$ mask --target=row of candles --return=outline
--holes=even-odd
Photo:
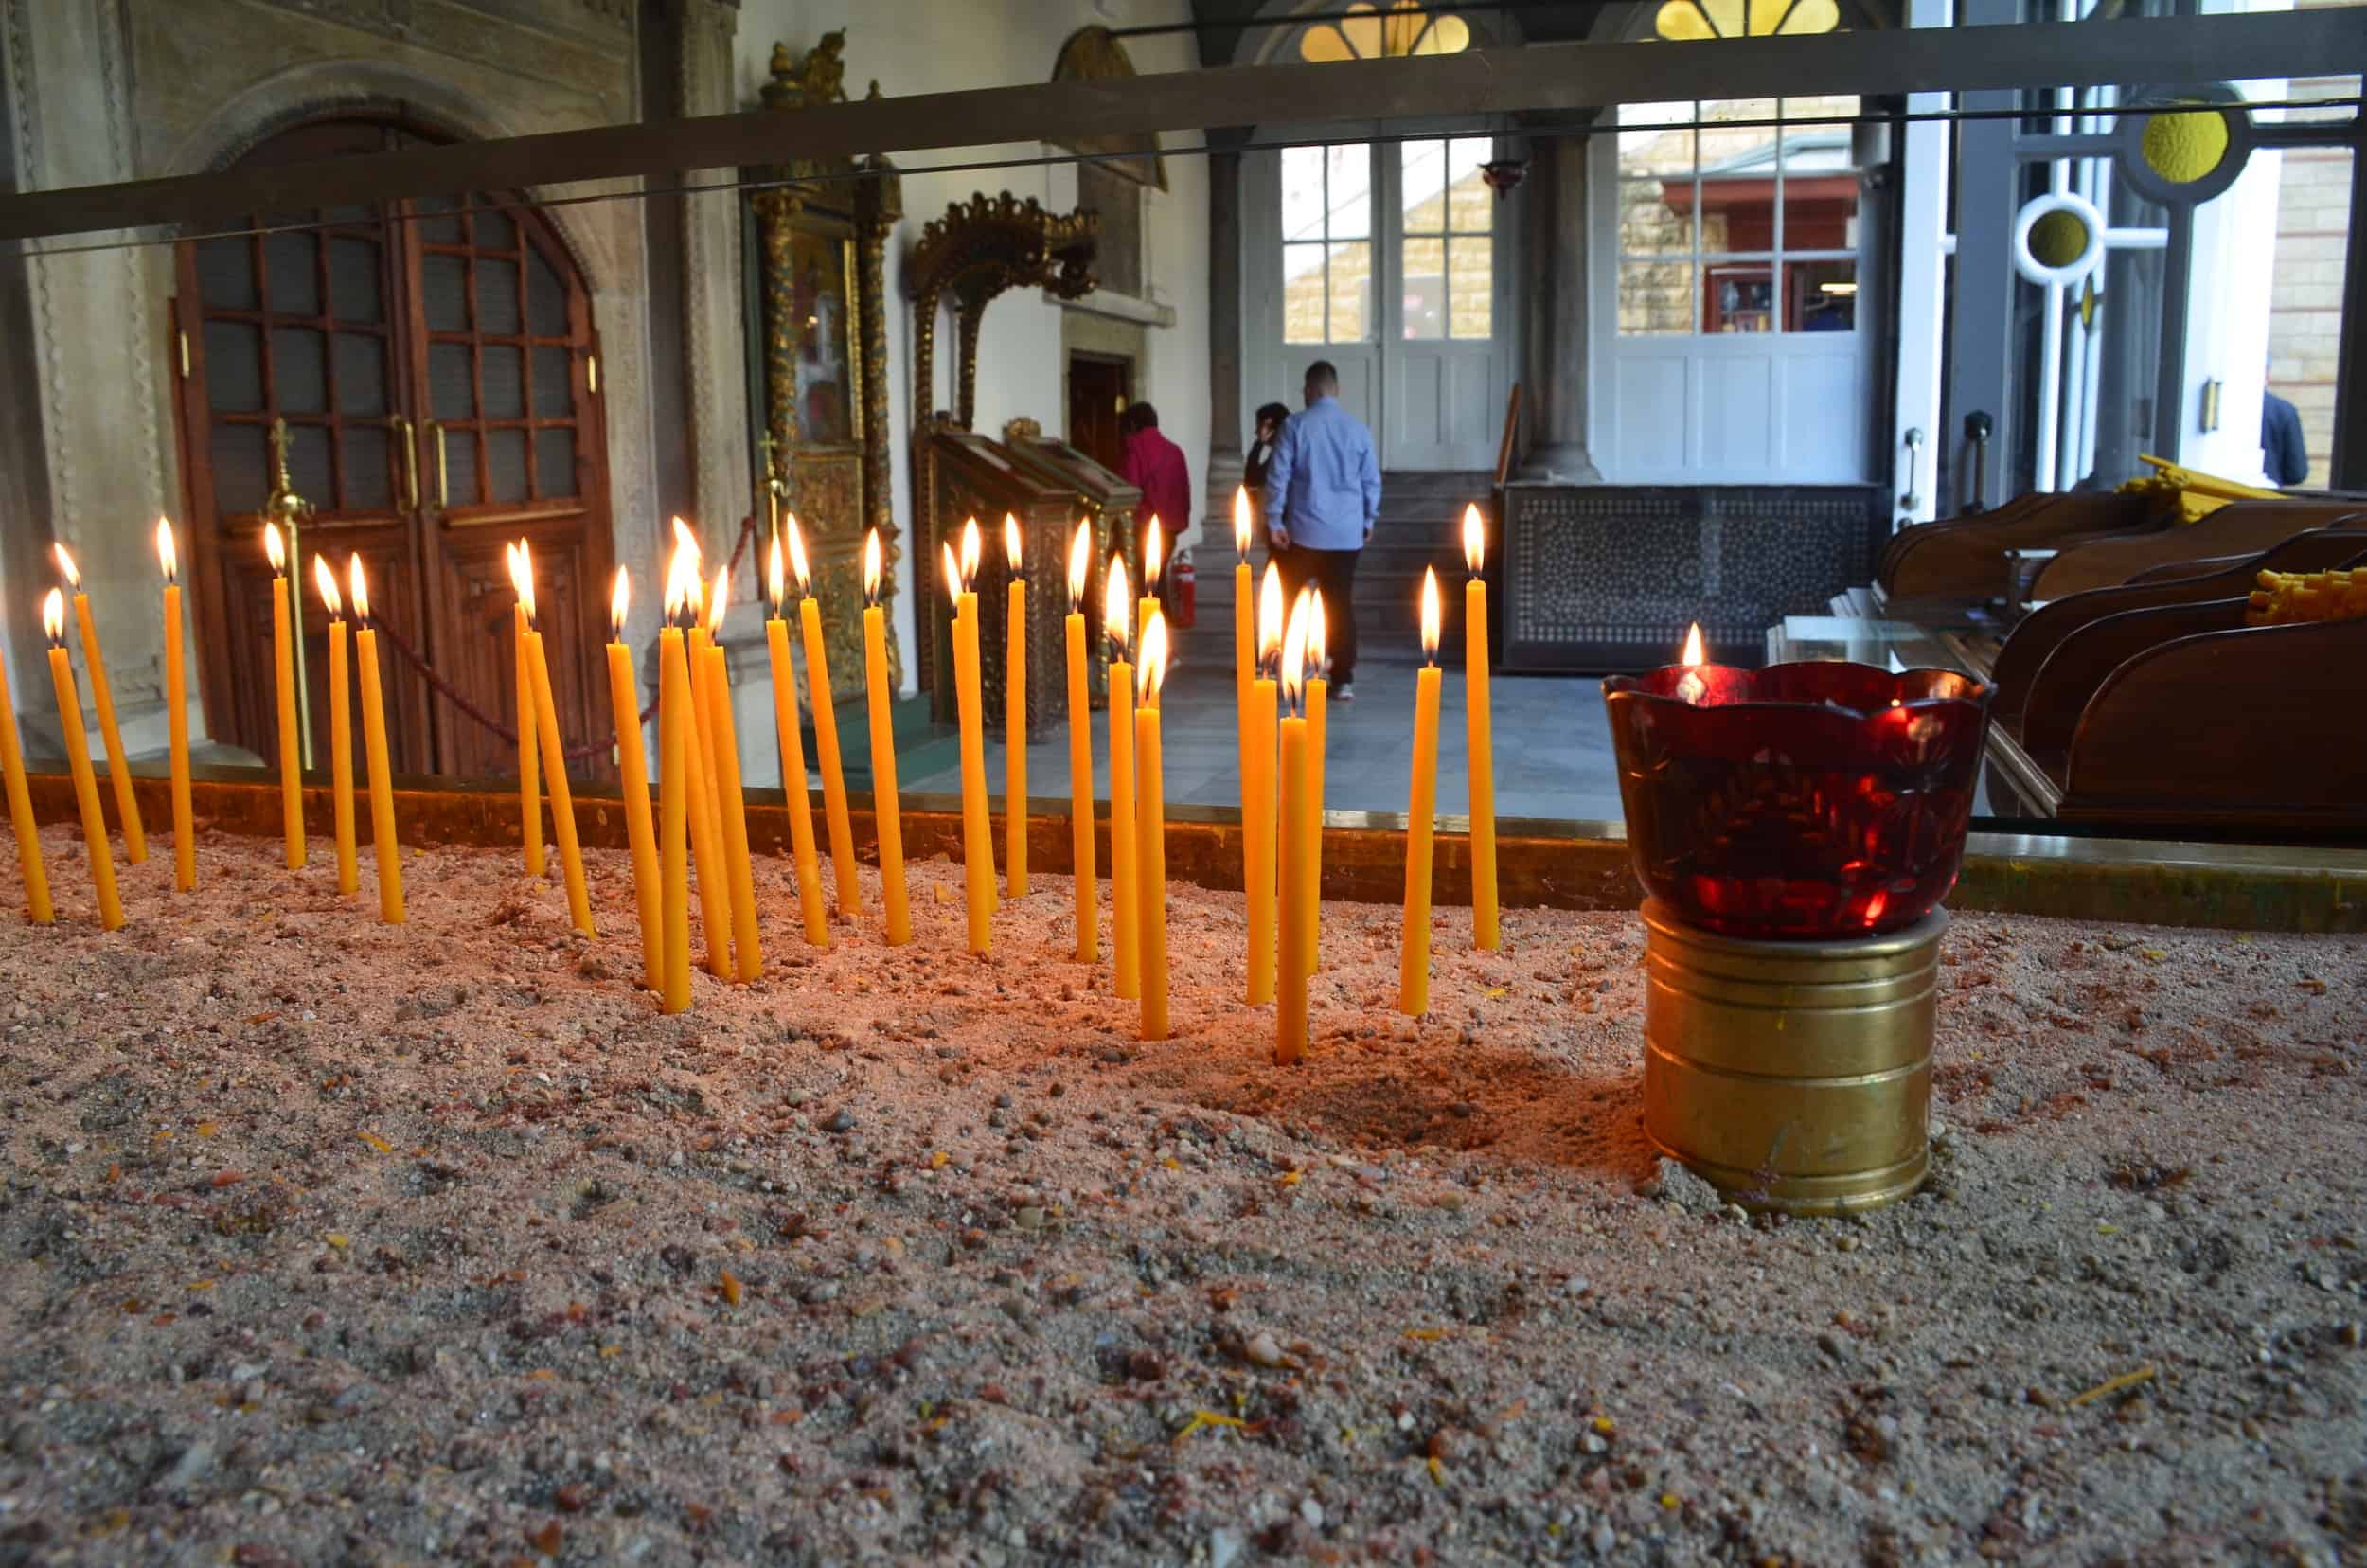
[[[706,967],[720,979],[750,982],[763,966],[726,654],[717,640],[728,598],[729,565],[705,579],[697,536],[676,518],[659,643],[658,797],[652,809],[632,659],[623,637],[631,579],[617,570],[606,653],[648,986],[669,1014],[690,1006],[690,867],[695,860]],[[1326,606],[1310,585],[1289,607],[1275,562],[1253,594],[1249,498],[1236,493],[1236,687],[1248,926],[1245,1001],[1276,1004],[1276,1060],[1296,1060],[1308,1044],[1308,985],[1317,968],[1327,691]],[[1114,992],[1140,1005],[1143,1039],[1169,1034],[1161,695],[1170,650],[1158,589],[1160,526],[1146,529],[1144,596],[1135,601],[1122,554],[1105,566]],[[340,893],[358,891],[349,686],[359,685],[382,920],[405,918],[376,641],[361,560],[347,561],[357,683],[348,674],[346,597],[326,560],[314,557],[314,586],[329,615],[332,826]],[[840,917],[859,916],[862,898],[821,615],[795,517],[775,533],[769,555],[767,643],[784,780],[808,776],[787,621],[788,581],[793,575]],[[546,788],[572,924],[596,934],[525,541],[509,545],[523,851],[529,875],[545,874],[541,805]],[[951,606],[959,734],[967,946],[989,953],[997,898],[985,756],[976,584],[984,543],[972,518],[940,565]],[[1428,1009],[1442,608],[1434,569],[1423,582],[1400,967],[1399,1008],[1417,1017]],[[1467,710],[1475,944],[1499,945],[1484,536],[1476,507],[1465,511]],[[1077,527],[1069,554],[1065,633],[1077,959],[1098,961],[1093,748],[1084,607],[1095,548],[1090,522]],[[863,553],[865,677],[886,941],[912,939],[891,724],[881,537],[871,530]],[[1021,530],[1006,517],[1005,889],[1014,899],[1027,894],[1026,579]],[[267,523],[286,865],[300,869],[308,855],[295,720],[295,598],[280,530]],[[62,625],[63,595],[52,590],[44,605],[53,677],[103,927],[124,922]],[[180,597],[172,528],[159,520],[177,888],[194,887]],[[88,601],[61,545],[131,864],[145,860],[144,839]],[[0,757],[32,918],[53,919],[10,704],[0,683]],[[794,784],[786,793],[804,935],[816,947],[830,942],[810,793]]]

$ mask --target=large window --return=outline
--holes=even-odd
[[[1493,255],[1492,251],[1493,196],[1482,169],[1492,156],[1493,142],[1486,137],[1409,141],[1398,145],[1402,258],[1402,336],[1409,340],[1485,340],[1492,335]]]
[[[1371,336],[1373,267],[1371,218],[1372,148],[1361,144],[1287,148],[1281,154],[1284,340],[1292,344],[1353,343]]]
[[[1813,123],[1857,113],[1856,97],[1628,105],[1621,109],[1618,151],[1617,330],[1623,336],[1854,330],[1860,193],[1847,124]]]

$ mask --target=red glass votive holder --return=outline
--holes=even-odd
[[[1952,888],[1960,868],[1988,719],[1990,687],[1969,677],[1929,668],[1895,672],[1861,664],[1820,661],[1774,665],[1755,671],[1723,666],[1672,667],[1603,683],[1630,845],[1640,881],[1690,924],[1735,937],[1813,939],[1870,935],[1902,928],[1927,916]]]

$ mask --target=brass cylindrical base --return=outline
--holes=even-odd
[[[1824,1216],[1893,1203],[1912,1193],[1925,1178],[1938,946],[1948,921],[1944,910],[1896,933],[1857,939],[1798,942],[1732,938],[1684,925],[1656,899],[1642,908],[1647,935],[1644,1126],[1655,1145],[1745,1207]]]

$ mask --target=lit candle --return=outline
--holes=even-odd
[[[1096,962],[1098,953],[1095,808],[1086,623],[1083,607],[1092,554],[1092,523],[1085,520],[1077,527],[1068,560],[1068,583],[1071,608],[1064,624],[1065,639],[1072,802],[1072,854],[1077,922],[1076,955],[1080,962]]]
[[[525,542],[520,541],[514,565],[518,597],[525,611],[526,641],[535,719],[551,803],[554,829],[561,859],[573,926],[586,937],[597,937],[591,912],[543,641],[538,626],[531,560]]]
[[[69,655],[63,640],[64,608],[62,593],[53,588],[44,599],[44,627],[49,640],[49,663],[62,720],[62,733],[85,838],[86,852],[97,895],[102,929],[116,930],[124,924],[100,800],[88,751],[88,743]]]
[[[1322,844],[1327,732],[1327,618],[1322,592],[1310,584],[1308,589],[1309,617],[1306,697],[1309,775],[1308,808],[1309,818],[1307,830],[1308,877],[1313,892],[1308,903],[1306,951],[1310,976],[1319,963]]]
[[[728,980],[732,974],[730,953],[732,916],[728,873],[721,849],[721,829],[713,806],[715,795],[709,766],[710,738],[699,707],[700,672],[708,640],[703,615],[704,596],[699,574],[699,556],[696,544],[685,532],[679,539],[672,568],[682,615],[685,622],[684,658],[684,712],[689,852],[697,866],[702,927],[705,942],[705,968],[716,977]]]
[[[1484,527],[1476,504],[1467,506],[1463,520],[1463,544],[1468,574],[1465,604],[1467,734],[1474,932],[1476,947],[1491,951],[1500,947],[1493,775],[1486,586],[1482,575],[1485,554]]]
[[[323,557],[315,553],[315,587],[329,616],[328,639],[331,717],[331,755],[333,826],[338,892],[349,896],[358,890],[355,833],[355,807],[351,763],[351,722],[349,702],[347,631],[335,577]]]
[[[301,868],[307,861],[291,624],[291,594],[284,543],[276,525],[267,522],[263,525],[264,547],[272,569],[273,620],[276,696],[277,739],[286,866],[290,869]]]
[[[531,676],[526,650],[527,610],[523,600],[513,604],[513,652],[520,787],[519,796],[525,865],[528,876],[539,879],[544,875],[546,864],[543,834],[538,738]],[[505,546],[506,563],[514,585],[521,576],[517,542]]]
[[[606,650],[622,792],[633,866],[637,911],[644,955],[644,984],[650,990],[663,989],[665,949],[661,870],[650,799],[648,774],[638,701],[638,686],[624,631],[630,606],[630,579],[622,565],[615,572],[611,601],[612,639]]]
[[[1237,696],[1237,731],[1245,752],[1252,685],[1257,673],[1255,636],[1256,603],[1249,555],[1253,537],[1250,503],[1244,487],[1237,487],[1233,507],[1233,530],[1237,561],[1234,572],[1234,635]]]
[[[668,573],[664,602],[665,619],[660,637],[660,786],[659,842],[664,966],[660,1006],[665,1014],[679,1014],[690,1006],[687,823],[693,811],[688,769],[691,751],[689,684],[684,634],[677,623],[682,611],[679,551],[676,569]]]
[[[110,780],[125,842],[127,863],[140,864],[146,857],[143,827],[121,738],[94,617],[75,562],[63,544],[52,546],[70,591],[108,764]]]
[[[156,538],[164,579],[163,609],[171,808],[175,843],[175,885],[179,891],[193,891],[195,878],[193,815],[190,782],[181,589],[177,579],[177,554],[173,532],[169,520],[159,517]]]
[[[1105,573],[1104,633],[1110,643],[1108,669],[1112,865],[1112,900],[1113,915],[1114,994],[1123,1000],[1139,997],[1138,856],[1136,842],[1132,667],[1128,661],[1132,606],[1123,557],[1113,553]]]
[[[1007,571],[1006,703],[1006,875],[1007,895],[1015,900],[1028,894],[1027,846],[1028,801],[1027,792],[1026,592],[1021,531],[1014,516],[1006,512],[1004,528]]]
[[[900,813],[891,704],[894,693],[889,678],[885,615],[881,597],[884,570],[883,550],[880,534],[875,527],[866,533],[863,571],[865,608],[863,617],[868,729],[873,768],[875,829],[886,914],[886,939],[889,945],[904,945],[911,940],[910,914],[900,829]]]
[[[790,818],[792,853],[806,938],[812,946],[827,947],[829,942],[827,909],[821,885],[801,723],[797,704],[794,670],[783,611],[786,602],[787,581],[782,533],[776,529],[770,548],[767,584],[773,612],[766,628],[784,793]]]
[[[828,830],[832,855],[839,914],[847,918],[861,913],[860,869],[855,855],[838,731],[818,600],[814,596],[798,520],[792,513],[786,520],[791,564],[802,597],[800,612],[810,703],[816,732],[818,760],[822,774]]]
[[[1302,713],[1309,613],[1308,593],[1302,591],[1293,605],[1285,639],[1281,666],[1281,690],[1285,712],[1279,723],[1280,777],[1277,813],[1280,825],[1277,1004],[1275,1060],[1285,1066],[1304,1057],[1308,1036],[1308,905],[1312,890],[1308,882],[1308,836],[1310,778],[1306,718]]]
[[[734,972],[739,983],[750,983],[761,975],[761,952],[734,715],[732,710],[726,654],[719,640],[728,599],[729,564],[718,567],[707,605],[711,645],[704,650],[701,705],[713,739],[718,775],[715,782],[722,826],[722,850],[731,889]]]
[[[1137,781],[1136,796],[1141,998],[1140,1039],[1159,1042],[1168,1037],[1168,968],[1164,842],[1164,790],[1159,698],[1167,658],[1167,635],[1164,615],[1155,609],[1144,628],[1139,664],[1139,700],[1134,717]]]
[[[1164,528],[1154,513],[1144,526],[1141,545],[1143,578],[1134,623],[1134,634],[1138,640],[1160,604],[1164,568]]]
[[[1697,621],[1691,624],[1678,661],[1688,669],[1675,686],[1675,695],[1689,705],[1698,705],[1705,690],[1705,685],[1698,670],[1705,662],[1705,647],[1700,630]]]
[[[16,839],[21,877],[24,883],[28,919],[33,923],[49,924],[54,922],[54,913],[38,836],[38,826],[33,817],[5,662],[0,659],[0,775],[4,775],[9,816]]]
[[[1408,843],[1401,937],[1399,1011],[1418,1018],[1428,1010],[1437,748],[1442,674],[1436,663],[1442,621],[1441,595],[1434,569],[1426,569],[1421,604],[1421,637],[1425,662],[1417,676],[1408,812]]]
[[[373,831],[374,862],[378,877],[382,922],[398,924],[406,922],[406,911],[391,782],[391,763],[386,733],[376,635],[361,561],[357,554],[348,558],[348,583],[358,628],[355,639]]]
[[[953,636],[961,767],[968,943],[972,953],[986,953],[991,947],[991,918],[995,904],[990,818],[985,780],[979,627],[974,584],[983,548],[974,517],[966,522],[958,561],[948,549],[946,565],[952,569],[955,589]]]
[[[1272,1002],[1275,998],[1277,853],[1276,729],[1277,679],[1283,655],[1285,603],[1278,563],[1269,560],[1257,597],[1257,675],[1253,681],[1243,770],[1243,825],[1248,930],[1247,1000],[1252,1006]]]

